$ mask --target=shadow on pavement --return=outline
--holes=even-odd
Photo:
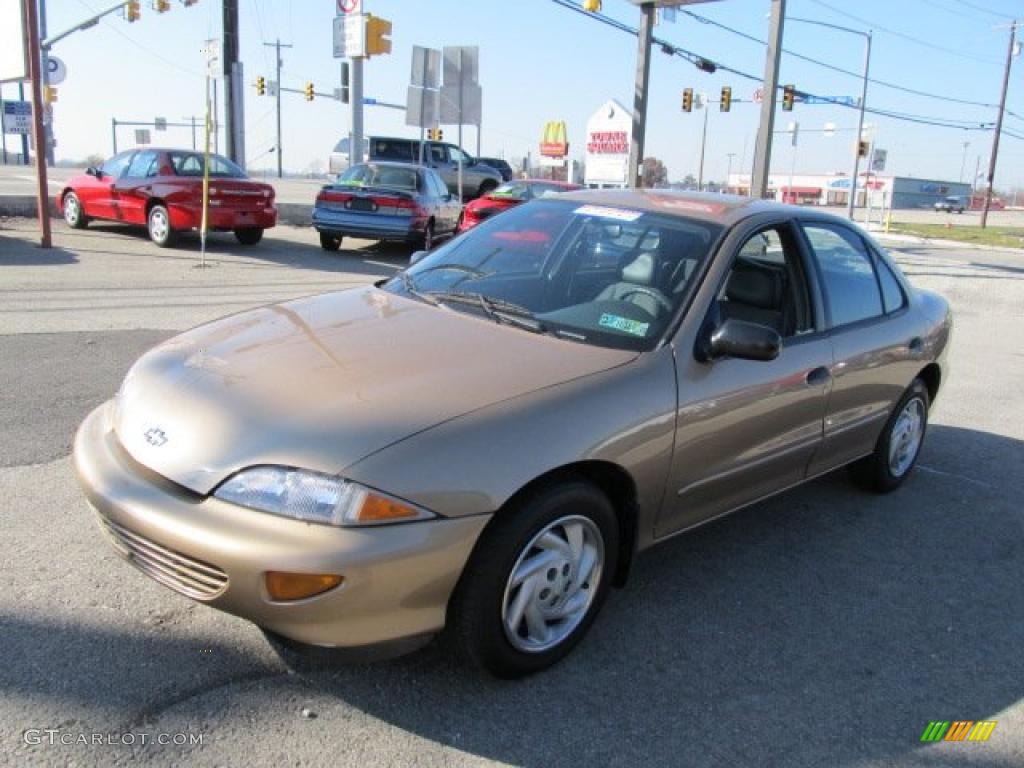
[[[305,678],[306,684],[400,729],[477,756],[523,766],[749,765],[852,766],[873,760],[881,764],[934,765],[935,747],[922,747],[919,738],[930,719],[989,719],[1024,696],[1024,528],[1019,506],[1008,488],[964,483],[950,476],[918,471],[895,493],[880,497],[852,490],[841,471],[661,545],[638,559],[628,587],[614,594],[588,637],[566,661],[547,672],[518,683],[498,682],[461,666],[439,644],[402,659]],[[280,673],[265,659],[250,659],[229,645],[202,636],[191,642],[143,626],[123,635],[115,630],[0,616],[6,662],[0,670],[0,696],[43,697],[103,711],[132,709],[144,719],[159,716],[162,700],[180,708],[207,691],[240,698],[251,694],[241,682]],[[1002,456],[1007,471],[1024,463],[1024,442],[988,433],[934,425],[929,440],[949,456]],[[1000,753],[998,727],[991,742],[982,745],[985,765],[1011,765]],[[944,472],[963,471],[926,451],[921,460]],[[217,663],[196,662],[196,646],[209,642]],[[92,684],[116,670],[117,683]]]
[[[71,252],[59,247],[52,247],[48,249],[41,248],[35,241],[28,242],[22,237],[7,237],[0,230],[0,266],[54,266],[78,263],[78,258]]]

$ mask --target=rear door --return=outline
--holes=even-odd
[[[817,474],[847,463],[871,452],[892,409],[918,370],[922,367],[923,341],[916,336],[907,311],[907,299],[887,263],[855,229],[839,222],[804,220],[802,230],[813,255],[823,292],[835,359],[832,369],[833,384],[826,411],[823,441],[809,468],[810,474]]]

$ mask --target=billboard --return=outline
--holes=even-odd
[[[25,21],[23,15],[24,7],[21,0],[4,0],[0,5],[0,82],[27,80],[29,71],[28,66],[27,43],[25,31]]]
[[[632,128],[632,114],[615,100],[609,100],[588,120],[587,127],[584,183],[588,186],[603,187],[625,187],[627,183],[630,136]]]
[[[566,123],[563,121],[548,121],[545,126],[543,136],[540,145],[540,153],[542,157],[563,158],[568,154],[569,145],[567,140]]]

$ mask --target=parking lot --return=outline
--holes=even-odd
[[[288,672],[253,625],[171,593],[121,561],[104,539],[72,475],[69,454],[73,431],[89,410],[113,394],[129,364],[147,347],[197,323],[268,302],[359,285],[391,275],[407,263],[408,250],[347,240],[339,254],[323,253],[312,230],[279,226],[251,249],[224,235],[212,237],[207,268],[200,268],[198,239],[186,239],[177,250],[157,250],[142,233],[99,224],[76,232],[55,221],[55,249],[39,250],[33,220],[0,220],[0,575],[0,634],[7,657],[0,671],[0,764],[279,766],[283,765],[764,766],[1024,765],[1024,518],[1019,499],[1024,467],[1024,348],[1024,251],[969,250],[893,243],[894,255],[914,284],[944,293],[956,313],[950,377],[937,401],[918,470],[898,492],[869,496],[837,472],[659,546],[638,559],[627,587],[614,593],[582,646],[555,669],[521,682],[499,682],[456,664],[438,643],[402,659],[307,675]],[[921,744],[922,731],[933,720],[997,720],[988,742]],[[103,734],[102,743],[60,744],[60,734],[93,734]],[[133,743],[107,743],[106,734],[134,734]]]

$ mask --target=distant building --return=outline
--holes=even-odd
[[[972,193],[971,185],[966,183],[925,179],[864,172],[858,183],[856,206],[863,207],[868,204],[878,207],[884,204],[895,209],[931,208],[934,203],[950,196],[969,198]],[[851,183],[848,174],[796,174],[791,177],[785,174],[770,175],[768,194],[770,198],[794,204],[841,206],[847,205]],[[749,194],[750,175],[734,173],[729,176],[728,190],[743,195]]]
[[[632,113],[613,99],[606,102],[587,122],[584,186],[591,188],[627,188],[628,165],[630,140],[632,128]]]

